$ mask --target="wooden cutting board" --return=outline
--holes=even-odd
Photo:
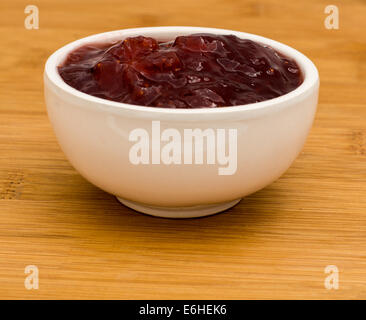
[[[80,0],[38,1],[2,0],[0,9],[0,298],[50,298],[197,299],[319,298],[323,299],[366,298],[366,31],[366,3],[360,0],[332,1],[339,8],[339,30],[329,30],[324,27],[326,1],[312,0],[305,1],[181,0],[133,0]],[[288,171],[277,181],[266,188],[242,200],[240,204],[225,213],[202,219],[184,220],[165,220],[136,213],[119,204],[114,197],[91,185],[74,170],[59,148],[47,116],[44,102],[42,77],[44,62],[53,51],[71,41],[95,33],[124,28],[163,25],[188,25],[225,28],[259,34],[285,43],[296,48],[311,58],[319,69],[321,81],[319,106],[315,122],[303,152]],[[24,28],[25,8],[29,4],[36,4],[39,10],[39,30],[28,30]],[[330,265],[337,266],[340,288],[327,290],[325,286],[325,268]],[[35,265],[39,273],[39,289],[25,289],[25,267]]]

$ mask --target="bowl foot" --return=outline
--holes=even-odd
[[[214,214],[228,209],[236,205],[241,199],[237,199],[232,201],[215,204],[202,205],[187,207],[165,207],[148,205],[127,200],[117,197],[120,202],[126,206],[136,211],[144,213],[150,215],[159,217],[170,218],[193,218],[206,216]]]

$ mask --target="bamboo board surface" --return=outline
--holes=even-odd
[[[307,1],[179,0],[174,1],[76,0],[44,1],[2,0],[0,7],[0,298],[31,299],[41,298],[204,299],[225,299],[318,298],[323,299],[366,298],[366,73],[366,2],[361,0],[333,1],[339,8],[339,30],[327,30],[324,26],[326,1],[312,0]],[[178,221],[154,218],[133,212],[119,204],[113,197],[90,184],[75,171],[60,150],[47,117],[43,96],[42,77],[44,62],[51,53],[68,42],[96,33],[124,28],[162,25],[187,25],[225,28],[259,34],[285,43],[306,54],[318,67],[321,80],[319,104],[315,122],[303,151],[289,170],[278,180],[264,189],[242,200],[240,204],[227,212],[207,218]],[[34,3],[39,9],[39,30],[25,30],[24,25],[24,7]],[[26,290],[24,269],[27,265],[36,265],[39,271],[39,290]],[[339,290],[326,290],[324,267],[335,264],[339,271]]]

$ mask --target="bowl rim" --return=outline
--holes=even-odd
[[[261,36],[234,30],[202,27],[176,26],[163,26],[161,27],[149,27],[124,29],[95,34],[74,41],[63,46],[50,55],[45,64],[44,75],[45,79],[49,80],[57,89],[66,94],[85,102],[90,106],[94,104],[118,110],[121,109],[136,112],[167,114],[192,114],[196,115],[201,114],[228,114],[240,112],[249,113],[255,111],[263,111],[279,104],[285,104],[308,95],[311,91],[319,82],[319,76],[317,68],[312,61],[303,54],[295,49],[280,42]],[[163,38],[165,34],[176,34],[175,36],[195,33],[204,33],[231,34],[243,38],[253,40],[272,47],[276,50],[295,60],[299,66],[303,74],[304,79],[301,85],[292,91],[278,97],[255,103],[233,106],[228,106],[217,108],[184,108],[180,109],[143,106],[113,101],[102,98],[96,97],[80,91],[67,84],[61,77],[57,68],[66,58],[71,51],[89,43],[93,43],[113,41],[131,36],[142,35]]]

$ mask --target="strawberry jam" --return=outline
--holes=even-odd
[[[170,108],[210,108],[241,105],[267,100],[283,95],[295,89],[302,83],[303,79],[300,69],[296,62],[268,46],[232,35],[195,34],[187,36],[179,36],[174,41],[160,42],[152,38],[143,36],[133,37],[115,43],[87,45],[79,48],[69,54],[65,62],[58,67],[60,75],[68,85],[87,94],[114,101],[137,105]]]

